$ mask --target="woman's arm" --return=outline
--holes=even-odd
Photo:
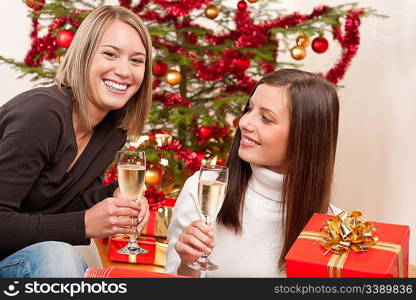
[[[84,224],[84,211],[70,212],[58,215],[42,214],[42,207],[36,208],[41,212],[31,211],[23,211],[24,205],[23,201],[40,175],[42,170],[52,158],[57,148],[63,122],[60,116],[60,107],[56,100],[44,95],[38,95],[21,102],[10,110],[8,106],[2,107],[0,118],[0,216],[2,223],[0,227],[0,255],[10,254],[24,247],[37,242],[48,240],[64,241],[75,244],[86,244]]]

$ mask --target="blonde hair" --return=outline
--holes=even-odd
[[[144,77],[140,88],[132,97],[123,108],[123,113],[120,119],[120,129],[129,130],[131,135],[136,136],[140,135],[143,129],[146,118],[150,110],[152,93],[152,74],[151,70],[152,50],[152,44],[150,35],[146,27],[138,16],[130,10],[122,7],[106,5],[92,11],[83,21],[79,27],[75,36],[68,50],[55,75],[55,82],[60,89],[62,85],[71,87],[74,98],[75,110],[79,113],[82,120],[87,127],[91,128],[91,122],[88,105],[89,101],[89,91],[88,75],[92,59],[105,30],[115,20],[119,20],[133,27],[139,34],[146,50],[145,68]]]

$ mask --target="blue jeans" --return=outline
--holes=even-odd
[[[62,242],[48,241],[31,245],[20,250],[0,261],[0,278],[22,278],[26,277],[35,278],[45,278],[49,277],[53,278],[70,277],[83,277],[85,271],[88,267],[83,259],[76,249],[69,244]]]

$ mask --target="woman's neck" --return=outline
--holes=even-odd
[[[91,135],[92,131],[93,133],[94,127],[99,123],[95,124],[90,124],[92,125],[91,128],[88,127],[82,119],[78,112],[74,111],[73,112],[72,116],[73,122],[74,132],[77,140],[82,139],[87,136]]]
[[[86,136],[92,133],[95,127],[104,119],[108,112],[109,111],[99,111],[92,106],[90,106],[89,114],[90,122],[90,126],[87,126],[86,122],[81,118],[81,116],[78,111],[74,109],[72,116],[73,120],[74,130],[76,136],[79,137]]]

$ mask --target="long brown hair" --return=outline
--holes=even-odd
[[[150,35],[146,27],[139,17],[133,12],[123,7],[106,5],[95,9],[85,18],[79,27],[73,40],[62,62],[59,66],[55,76],[55,81],[60,88],[62,84],[71,87],[74,98],[75,108],[79,113],[83,121],[87,127],[91,127],[91,123],[88,106],[89,100],[89,93],[88,74],[93,56],[105,31],[114,20],[119,20],[129,25],[137,31],[141,39],[146,50],[145,68],[143,81],[139,89],[126,104],[122,110],[123,112],[120,122],[120,127],[125,130],[129,129],[132,135],[136,136],[140,135],[143,129],[145,121],[151,106],[152,90],[152,74],[151,70],[152,60],[152,44]]]
[[[284,268],[286,254],[307,222],[314,212],[324,213],[328,211],[336,149],[338,130],[339,104],[336,89],[332,84],[315,74],[295,69],[281,69],[267,74],[258,82],[251,95],[260,84],[286,88],[290,99],[289,109],[291,117],[282,191],[283,223],[283,232],[284,242],[279,261],[279,268]],[[235,136],[227,162],[229,169],[229,181],[224,203],[218,215],[217,222],[239,234],[242,229],[242,217],[244,205],[244,198],[249,180],[252,173],[250,165],[239,157],[238,153],[241,136],[241,130],[237,128]],[[246,114],[248,107],[248,103],[242,113]]]

